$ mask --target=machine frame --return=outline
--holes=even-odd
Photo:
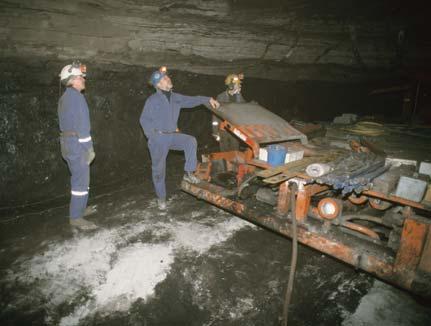
[[[341,156],[348,154],[335,151],[329,154],[309,156],[277,167],[273,167],[258,159],[262,143],[257,139],[265,139],[265,146],[268,142],[268,135],[273,137],[277,143],[308,143],[305,135],[291,126],[285,128],[284,139],[280,139],[280,133],[271,129],[271,124],[260,124],[247,125],[226,120],[224,115],[219,113],[222,122],[218,128],[229,131],[247,146],[241,151],[217,152],[205,155],[196,173],[201,180],[197,185],[183,181],[181,187],[185,192],[230,212],[251,222],[290,238],[292,237],[292,214],[289,214],[291,191],[290,184],[296,183],[296,215],[298,241],[303,244],[333,257],[395,285],[423,296],[431,297],[431,232],[430,205],[395,196],[390,192],[373,189],[372,184],[343,195],[330,184],[317,182],[303,171],[308,165],[315,162],[334,162]],[[271,189],[275,201],[273,205],[256,201],[255,193],[247,197],[242,194],[254,183],[254,187]],[[230,173],[235,179],[234,186],[229,187],[214,181],[220,173]],[[383,237],[378,228],[384,229],[389,236]],[[370,210],[378,213],[375,215],[365,214]],[[233,109],[232,105],[224,111]]]

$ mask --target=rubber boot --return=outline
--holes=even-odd
[[[70,225],[81,230],[94,230],[98,228],[97,225],[92,222],[88,221],[83,218],[78,218],[74,219],[69,219]]]
[[[187,182],[192,184],[196,184],[200,182],[201,180],[197,177],[195,176],[193,172],[186,172],[184,175],[183,180]]]

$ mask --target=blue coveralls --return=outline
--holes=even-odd
[[[150,96],[146,101],[140,119],[140,123],[148,140],[148,147],[150,152],[152,163],[152,177],[157,197],[161,199],[166,199],[166,193],[165,179],[166,171],[166,158],[169,150],[181,150],[185,152],[185,163],[184,170],[187,172],[195,171],[197,164],[197,159],[196,155],[197,145],[196,139],[192,136],[177,132],[177,124],[181,108],[190,108],[209,103],[210,98],[201,96],[185,96],[171,91],[170,100],[163,94],[161,90],[157,89],[157,92]]]
[[[58,105],[58,114],[61,133],[60,141],[62,157],[66,160],[71,174],[71,197],[69,210],[71,219],[81,218],[87,205],[90,177],[89,168],[89,154],[93,149],[93,144],[90,133],[90,122],[88,105],[84,96],[77,90],[72,87],[68,87],[60,99]]]

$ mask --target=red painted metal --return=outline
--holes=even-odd
[[[421,209],[425,209],[427,208],[423,205],[419,203],[399,197],[391,195],[386,195],[380,192],[369,190],[367,190],[362,192],[363,195],[367,195],[368,196],[377,198],[382,199],[386,201],[393,202],[407,206],[408,206]]]
[[[277,210],[278,214],[283,215],[287,214],[289,209],[290,201],[290,195],[289,184],[287,180],[280,185],[279,189],[279,193],[277,203]]]
[[[296,219],[297,219],[299,223],[304,223],[305,220],[308,214],[308,212],[310,205],[311,199],[311,195],[309,191],[308,192],[306,187],[300,186],[298,189],[296,199]]]
[[[333,198],[325,198],[321,200],[320,200],[318,204],[318,212],[321,217],[327,219],[331,220],[334,219],[340,215],[342,208],[342,204],[337,200]],[[326,207],[327,205],[331,205],[334,209],[334,211],[330,213],[326,211]]]
[[[400,247],[397,254],[394,266],[394,273],[398,276],[403,287],[411,289],[413,282],[417,278],[416,270],[421,260],[423,246],[430,228],[429,224],[420,223],[419,221],[411,219],[407,219],[404,223],[401,239]]]
[[[348,199],[350,202],[356,205],[361,205],[365,203],[368,199],[368,197],[363,195],[359,196],[357,196],[354,194],[353,194],[349,196]]]
[[[376,209],[381,210],[385,210],[389,208],[393,205],[392,203],[378,198],[370,198],[369,201],[370,206]]]
[[[351,265],[364,270],[380,278],[409,290],[422,295],[431,296],[431,283],[426,281],[431,275],[431,240],[430,221],[415,217],[410,208],[404,211],[406,219],[402,233],[400,247],[395,255],[391,250],[371,241],[366,241],[342,232],[339,228],[329,227],[318,220],[305,219],[306,214],[299,218],[300,223],[298,227],[298,239],[301,243],[341,260]],[[290,218],[285,214],[281,215],[275,212],[260,214],[252,207],[248,207],[245,203],[233,200],[223,196],[222,188],[205,182],[195,185],[183,181],[182,186],[183,190],[197,197],[231,212],[252,222],[275,231],[287,237],[291,237],[292,231]],[[306,207],[310,208],[309,201],[312,193],[316,193],[323,190],[306,186],[298,192],[297,198],[301,206],[298,212],[303,213]],[[350,222],[344,221],[344,226],[366,235],[372,239],[378,240],[378,235],[373,231],[363,226]],[[286,181],[280,188],[281,197],[285,198],[288,189]],[[284,213],[286,203],[279,198],[278,208]]]
[[[380,238],[378,234],[374,231],[368,228],[361,225],[359,225],[355,223],[345,221],[341,225],[354,231],[355,231],[359,232],[365,235],[370,237],[370,238],[379,240]]]

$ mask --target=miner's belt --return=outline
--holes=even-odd
[[[60,135],[62,137],[79,137],[78,133],[73,131],[63,131],[65,132],[61,132]]]
[[[167,131],[155,130],[156,133],[161,134],[174,134],[179,132],[177,131]]]

